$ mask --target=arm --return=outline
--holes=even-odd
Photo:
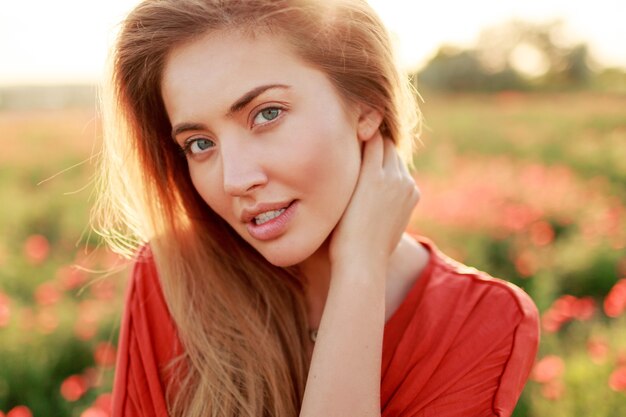
[[[333,233],[330,248],[331,270],[331,283],[314,350],[300,417],[369,416],[376,417],[381,415],[380,396],[382,345],[385,316],[385,289],[388,260],[406,227],[411,212],[419,197],[415,184],[400,160],[391,141],[382,139],[377,133],[365,146],[359,180],[351,200],[340,222]]]
[[[341,270],[337,269],[332,272],[341,275],[341,280],[333,275],[324,313],[321,320],[306,387],[301,413],[300,417],[327,416],[380,416],[380,379],[385,306],[384,299],[385,292],[384,269],[381,265],[371,266],[356,265]]]

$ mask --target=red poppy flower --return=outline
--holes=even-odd
[[[39,264],[46,260],[49,254],[50,248],[48,240],[42,235],[35,234],[37,235],[32,235],[27,238],[24,245],[24,254],[27,260],[31,263],[35,264]]]
[[[61,386],[61,394],[66,400],[71,402],[76,401],[84,395],[87,390],[87,384],[83,377],[79,375],[72,375],[64,380]]]

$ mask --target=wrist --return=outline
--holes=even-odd
[[[330,257],[331,264],[333,267],[346,268],[356,267],[370,265],[370,264],[387,266],[390,255],[382,245],[352,245],[354,246],[343,248],[335,248],[335,250],[331,250]]]
[[[388,262],[388,256],[382,252],[374,254],[346,254],[339,257],[331,262],[331,276],[334,280],[336,278],[354,280],[360,280],[364,279],[369,280],[379,277],[384,280],[386,273]]]

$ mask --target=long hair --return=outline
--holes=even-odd
[[[306,347],[308,335],[304,285],[295,268],[274,267],[230,228],[199,196],[190,179],[186,160],[170,136],[171,127],[161,96],[162,73],[169,53],[175,48],[213,31],[236,30],[251,36],[264,35],[282,37],[299,57],[325,73],[342,97],[349,102],[369,104],[383,113],[382,133],[392,139],[406,159],[410,157],[419,117],[408,80],[397,70],[388,34],[379,19],[364,0],[147,0],[138,5],[124,21],[110,60],[110,78],[102,93],[105,135],[101,172],[101,195],[94,211],[95,227],[118,252],[132,254],[148,243],[158,270],[161,286],[185,352],[171,364],[173,378],[167,393],[168,410],[172,416],[260,416],[295,417],[300,411],[309,365]]]

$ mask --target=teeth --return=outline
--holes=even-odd
[[[283,208],[283,209],[270,211],[261,214],[255,217],[255,222],[258,226],[259,225],[263,224],[277,217],[281,214],[287,209]]]

